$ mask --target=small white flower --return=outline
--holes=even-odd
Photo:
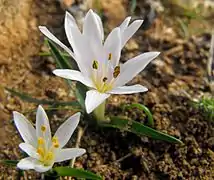
[[[74,158],[79,156],[85,153],[85,149],[77,148],[68,148],[62,149],[69,140],[71,136],[76,128],[79,122],[80,117],[80,113],[76,113],[63,123],[58,129],[53,137],[51,137],[51,132],[48,118],[42,106],[39,106],[37,110],[36,119],[36,130],[32,125],[25,117],[25,116],[17,112],[13,112],[14,120],[16,126],[22,138],[26,142],[19,144],[19,147],[29,155],[29,157],[22,159],[17,165],[18,168],[25,170],[33,169],[38,172],[44,172],[50,170],[55,162],[60,162]]]
[[[83,31],[81,32],[78,27],[73,16],[66,12],[65,21],[65,31],[69,42],[72,47],[73,52],[56,38],[46,27],[42,26],[39,27],[42,33],[66,50],[76,61],[80,70],[78,71],[66,69],[60,70],[54,70],[53,73],[58,76],[69,79],[78,81],[91,88],[86,95],[85,104],[87,113],[91,112],[112,94],[130,94],[140,92],[144,92],[148,90],[147,88],[139,84],[131,86],[123,86],[144,69],[149,62],[159,55],[159,52],[149,52],[141,54],[131,59],[123,64],[119,64],[119,61],[122,49],[126,43],[139,28],[143,22],[143,20],[136,20],[129,25],[131,17],[127,17],[120,26],[113,29],[103,44],[104,37],[102,21],[98,15],[91,10],[89,10],[85,17],[83,24]]]

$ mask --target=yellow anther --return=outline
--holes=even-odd
[[[58,137],[54,136],[52,139],[53,146],[54,148],[58,148],[59,146]]]
[[[111,60],[112,58],[112,53],[109,53],[108,60]]]
[[[58,143],[58,138],[54,136],[52,139],[52,143]]]
[[[45,125],[41,125],[41,131],[44,132],[46,131],[46,126]]]
[[[54,157],[54,156],[53,152],[49,151],[51,152],[48,152],[45,159],[48,161],[53,159]]]
[[[59,148],[59,143],[55,143],[53,144],[54,148]]]
[[[120,66],[116,66],[114,69],[113,76],[114,78],[118,77],[118,76],[120,73]]]
[[[38,148],[37,149],[37,153],[41,156],[43,157],[44,155],[44,149],[40,147]]]
[[[92,65],[93,69],[98,69],[98,61],[94,60]]]
[[[105,77],[103,78],[103,82],[105,82],[109,79],[106,77]]]
[[[39,137],[38,140],[38,145],[43,145],[45,142],[45,140],[41,137]]]

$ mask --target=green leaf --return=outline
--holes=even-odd
[[[181,29],[183,32],[184,37],[187,38],[189,37],[189,32],[188,25],[185,21],[178,17],[177,20],[177,21],[179,24],[181,28]]]
[[[49,40],[47,40],[47,43],[50,49],[50,51],[55,60],[56,64],[57,64],[58,68],[63,69],[72,69],[76,68],[76,63],[73,61],[75,60],[69,61],[73,64],[71,65],[66,58],[62,56],[60,52],[53,43]],[[72,84],[70,80],[66,79],[67,82],[70,88],[73,89],[73,88]]]
[[[202,97],[202,98],[195,102],[194,100],[191,104],[191,105],[201,111],[201,113],[205,116],[207,120],[214,121],[214,98],[212,97]]]
[[[102,176],[101,178],[100,176],[88,171],[81,169],[77,169],[69,167],[57,167],[53,169],[58,173],[59,176],[70,176],[78,178],[82,178],[94,180],[102,180]]]
[[[59,68],[64,69],[75,69],[77,66],[74,60],[72,60],[68,62],[68,61],[65,57],[61,55],[61,53],[56,47],[50,40],[47,40],[47,43],[50,49],[50,51],[53,57],[54,57],[57,64]]]
[[[47,42],[50,48],[51,53],[55,59],[58,66],[62,69],[73,69],[78,70],[78,69],[77,65],[75,61],[71,61],[72,63],[72,65],[68,63],[68,62],[65,57],[63,57],[59,51],[52,42],[48,40]],[[70,86],[75,92],[75,94],[79,103],[84,110],[85,110],[85,102],[84,102],[87,90],[88,90],[87,87],[79,82],[76,83],[76,86],[75,91],[72,87],[70,80],[67,80],[67,81]]]
[[[131,0],[131,4],[130,13],[133,14],[134,14],[135,10],[137,6],[137,0]]]
[[[145,106],[141,104],[135,103],[137,104],[133,103],[135,104],[128,105],[124,107],[128,109],[134,108],[138,108],[140,110],[144,111],[148,118],[148,125],[152,127],[154,127],[154,124],[153,117],[149,109]]]
[[[19,161],[15,160],[1,160],[0,162],[3,164],[11,166],[16,166]]]
[[[39,56],[52,56],[52,54],[48,52],[41,52],[40,51]],[[70,55],[66,53],[59,53],[64,57],[70,57]]]
[[[82,108],[83,109],[85,110],[85,101],[86,93],[88,90],[88,88],[86,86],[79,82],[76,83],[76,88],[75,93],[76,97]]]
[[[155,139],[160,140],[166,141],[172,143],[181,143],[183,142],[174,137],[156,130],[153,129],[149,127],[144,125],[141,123],[131,120],[121,118],[117,117],[110,117],[111,121],[109,123],[103,124],[102,125],[106,127],[108,127],[119,128],[119,129],[131,132],[141,136],[147,136]]]
[[[55,101],[51,101],[42,99],[38,99],[34,98],[29,95],[25,93],[18,92],[14,90],[9,88],[5,88],[6,90],[12,94],[12,95],[17,96],[23,100],[29,102],[39,104],[53,105],[64,106],[74,106],[78,107],[79,105],[79,103],[75,101],[63,102]]]

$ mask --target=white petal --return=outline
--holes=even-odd
[[[129,23],[131,19],[131,17],[127,17],[121,24],[119,27],[121,31],[122,34],[126,28],[127,28]]]
[[[103,36],[103,29],[101,29],[100,22],[99,18],[97,18],[98,14],[97,17],[91,8],[86,15],[84,20],[83,27],[83,35],[87,36],[88,37],[92,40],[97,43],[102,44]]]
[[[75,59],[74,54],[68,47],[61,42],[60,42],[58,38],[57,38],[44,26],[39,26],[40,31],[47,37],[57,44],[61,47],[67,52],[68,52],[71,57]]]
[[[108,56],[110,52],[112,55],[111,64],[112,62],[113,67],[117,66],[120,58],[121,52],[121,41],[120,28],[116,28],[114,29],[113,29],[111,33],[108,36],[104,44],[104,48],[106,52],[107,56],[106,60],[107,59],[108,61]]]
[[[117,87],[107,93],[114,94],[130,94],[142,92],[148,91],[149,90],[145,87],[141,85],[137,84],[138,85],[129,86],[125,86]]]
[[[68,40],[72,47],[73,47],[74,43],[72,32],[70,29],[70,27],[75,28],[80,35],[82,33],[80,32],[78,27],[74,18],[70,13],[66,11],[64,26],[67,38],[68,38]]]
[[[94,15],[98,23],[100,35],[101,36],[101,40],[105,39],[104,38],[104,34],[102,21],[98,14],[97,15],[94,11]]]
[[[94,56],[88,41],[81,33],[77,27],[75,26],[73,21],[71,17],[72,16],[67,13],[66,12],[65,25],[65,29],[66,35],[73,49],[75,55],[75,59],[81,72],[85,74],[89,74],[88,69],[90,68],[88,68],[91,64],[91,62],[94,58]]]
[[[18,168],[24,170],[34,169],[36,171],[42,173],[47,171],[51,169],[54,163],[54,162],[49,166],[45,166],[39,161],[38,160],[31,157],[26,157],[28,158],[25,158],[19,161],[19,163],[17,165]]]
[[[41,105],[39,105],[37,110],[36,117],[36,131],[37,137],[43,137],[48,144],[49,145],[50,145],[51,139],[51,133],[49,121],[47,115]],[[42,133],[41,127],[43,126],[47,129],[43,132]]]
[[[111,95],[109,94],[101,93],[96,90],[89,90],[91,91],[87,91],[86,95],[85,104],[87,113],[90,113],[97,107],[106,99]]]
[[[148,52],[139,55],[127,61],[125,64],[121,65],[121,72],[118,77],[115,83],[115,86],[121,86],[125,84],[131,80],[146,67],[149,62],[150,62],[160,54],[159,52]]]
[[[35,165],[35,159],[31,157],[26,157],[28,158],[21,159],[17,165],[18,168],[24,170],[34,169]]]
[[[14,111],[13,114],[14,121],[17,128],[22,138],[25,142],[30,144],[34,146],[35,148],[37,144],[37,142],[36,131],[32,125],[25,117],[25,116],[19,113]]]
[[[20,145],[19,143],[19,147],[26,153],[31,157],[38,159],[39,158],[37,152],[36,153],[36,148],[29,144],[25,143],[21,143]]]
[[[58,138],[60,148],[64,147],[65,145],[69,140],[71,136],[76,128],[78,124],[80,119],[80,115],[81,115],[80,113],[76,113],[67,120],[59,127],[54,136]]]
[[[49,166],[45,166],[38,161],[37,161],[34,167],[35,171],[42,173],[48,171],[52,168],[54,162],[50,165]]]
[[[61,69],[57,69],[53,71],[54,74],[63,78],[69,79],[72,80],[78,81],[89,87],[94,87],[94,86],[93,82],[89,78],[85,76],[80,72],[75,70],[65,69],[59,70]]]
[[[101,30],[99,20],[98,22],[97,17],[93,11],[94,10],[89,10],[85,17],[83,25],[83,35],[85,39],[87,39],[89,47],[86,49],[90,48],[94,55],[94,59],[95,59],[98,61],[102,61],[104,57],[103,50],[102,39],[103,41],[103,30]]]
[[[86,150],[81,148],[65,148],[67,149],[62,149],[58,151],[55,158],[55,162],[60,162],[72,159],[80,156],[86,152]]]
[[[121,48],[122,49],[126,43],[133,35],[139,28],[143,22],[143,20],[135,20],[132,24],[125,29],[122,35],[122,39]]]

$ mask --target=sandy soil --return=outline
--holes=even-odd
[[[127,116],[137,121],[144,122],[145,116],[141,111],[125,111],[121,108],[121,104],[137,102],[143,104],[152,110],[155,122],[155,128],[181,139],[185,145],[175,145],[143,137],[138,137],[133,134],[113,129],[107,129],[88,126],[81,141],[81,147],[87,149],[87,153],[76,161],[75,166],[84,168],[103,175],[107,179],[149,179],[153,180],[160,179],[200,179],[209,180],[214,179],[214,133],[213,122],[208,122],[199,110],[195,109],[190,102],[206,94],[212,96],[206,78],[206,64],[209,54],[209,48],[210,34],[205,34],[186,40],[179,39],[175,33],[167,34],[169,27],[163,23],[161,18],[157,18],[149,31],[139,30],[134,39],[128,44],[123,52],[122,60],[123,62],[141,52],[148,51],[162,51],[161,55],[130,83],[140,83],[150,88],[147,93],[122,96],[112,96],[107,107],[107,114]],[[36,108],[35,104],[25,102],[5,91],[3,87],[10,87],[29,94],[37,98],[46,98],[52,100],[68,101],[73,99],[64,81],[60,78],[55,77],[51,72],[55,67],[53,59],[39,56],[39,52],[47,50],[47,48],[43,43],[44,38],[38,30],[38,25],[45,25],[51,28],[56,35],[65,42],[65,37],[62,28],[64,13],[59,4],[48,0],[39,3],[29,0],[25,0],[21,6],[27,9],[24,16],[17,7],[24,25],[18,24],[12,15],[11,24],[0,28],[9,34],[0,37],[0,43],[2,59],[0,63],[1,82],[0,95],[0,159],[9,159],[13,160],[20,159],[23,155],[17,146],[21,140],[11,120],[12,111],[16,110],[25,113],[33,122],[35,113],[28,113]],[[17,169],[0,164],[0,179],[17,179],[20,175]],[[61,111],[54,111],[54,115],[50,117],[53,132],[64,119],[74,112],[63,110]],[[24,179],[39,179],[39,175],[32,171],[24,172]],[[87,118],[81,122],[80,126],[84,128],[87,123]],[[74,146],[76,133],[69,145]],[[1,42],[8,42],[9,50],[6,45]],[[14,34],[9,32],[14,30]]]

